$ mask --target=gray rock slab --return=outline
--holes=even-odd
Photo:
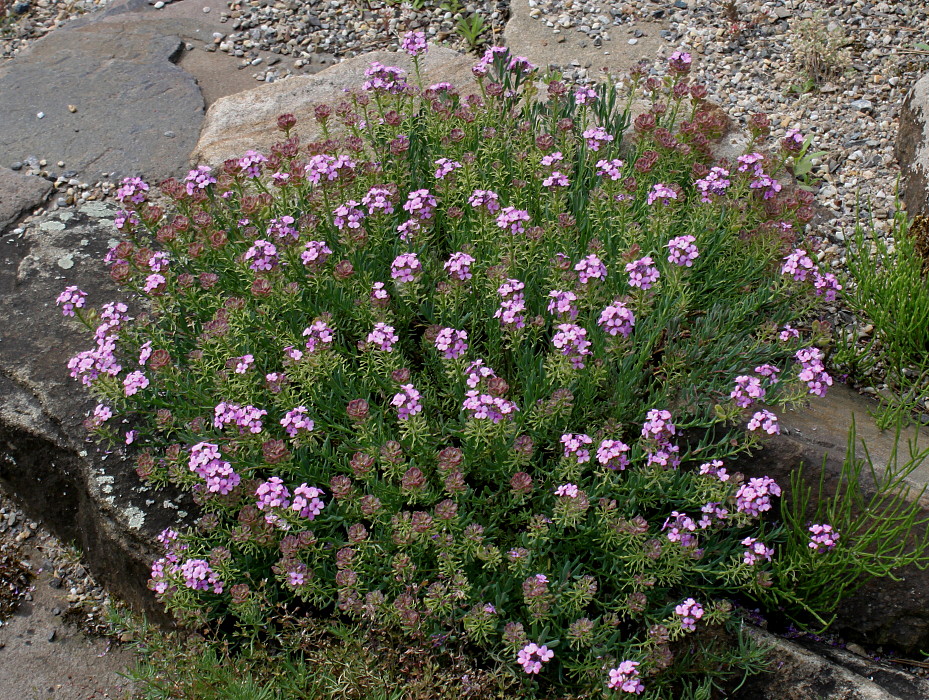
[[[903,178],[903,191],[902,198],[910,215],[929,215],[929,73],[926,73],[915,85],[905,99],[901,108],[895,154],[899,162]]]
[[[187,157],[196,142],[204,111],[203,100],[194,78],[173,63],[182,51],[182,39],[144,22],[120,21],[117,13],[100,20],[73,24],[51,33],[0,68],[0,114],[4,123],[0,133],[0,162],[12,162],[32,156],[47,159],[50,163],[65,162],[64,170],[76,171],[81,179],[94,180],[102,173],[117,173],[117,177],[140,174],[153,181],[183,174],[187,165]]]
[[[524,56],[534,64],[544,68],[550,65],[587,67],[589,77],[596,79],[604,68],[610,75],[622,75],[642,59],[653,60],[661,47],[669,45],[659,35],[659,31],[668,28],[667,23],[645,22],[609,27],[610,39],[603,42],[603,46],[595,47],[591,38],[575,29],[562,29],[558,35],[538,20],[531,17],[528,0],[512,0],[509,5],[510,17],[503,34],[504,44],[516,55]],[[636,30],[644,33],[631,46],[628,41]]]
[[[819,644],[806,645],[779,637],[757,628],[748,628],[748,634],[757,642],[770,647],[775,667],[771,673],[754,676],[733,696],[732,700],[922,700],[929,697],[929,681],[914,676],[890,665],[857,656],[849,652]]]
[[[875,400],[858,394],[845,385],[834,385],[824,398],[812,397],[805,408],[778,413],[783,433],[766,441],[763,449],[732,467],[750,476],[771,476],[788,492],[792,472],[802,466],[804,482],[816,492],[824,469],[824,492],[828,498],[836,492],[846,455],[850,425],[855,422],[857,438],[854,454],[862,459],[868,451],[879,477],[892,462],[896,436],[893,430],[879,431],[870,414],[878,407]],[[929,646],[929,572],[910,565],[895,572],[895,578],[873,579],[840,604],[832,631],[847,640],[869,645],[887,645],[906,653],[916,654]],[[903,431],[897,447],[898,467],[908,459],[910,442],[917,451],[929,449],[929,433],[911,427]],[[909,477],[910,496],[915,498],[929,480],[929,463],[925,462]],[[862,475],[862,496],[867,500],[873,492],[874,483],[866,466]],[[921,518],[929,517],[929,499],[921,499]]]
[[[44,202],[52,188],[51,183],[42,178],[21,174],[0,166],[0,234],[24,214],[34,209]]]
[[[219,99],[208,110],[200,137],[191,157],[194,162],[216,165],[229,158],[240,156],[248,149],[269,150],[271,145],[282,138],[276,127],[276,119],[282,113],[293,113],[298,119],[296,130],[304,143],[318,139],[320,131],[313,117],[313,106],[325,103],[333,106],[344,99],[346,89],[359,88],[365,79],[364,70],[375,61],[412,71],[412,62],[406,54],[388,51],[377,51],[340,63],[311,76],[298,76]],[[449,81],[458,87],[473,83],[470,70],[476,59],[445,48],[431,46],[423,62],[425,82]]]
[[[122,450],[106,452],[87,439],[82,423],[95,403],[84,388],[68,376],[67,359],[94,344],[90,333],[73,319],[64,319],[54,300],[64,287],[73,284],[88,292],[88,304],[96,306],[123,297],[108,280],[101,260],[114,236],[112,206],[91,201],[76,211],[60,210],[29,226],[24,235],[0,238],[0,346],[0,483],[21,502],[31,518],[40,520],[64,540],[76,543],[99,582],[134,606],[159,616],[159,609],[146,586],[151,560],[159,555],[153,538],[164,528],[177,522],[184,507],[173,493],[152,491],[138,480],[131,458]]]

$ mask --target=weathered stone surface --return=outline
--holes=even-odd
[[[821,644],[802,644],[778,637],[758,628],[749,628],[748,633],[757,641],[772,648],[775,668],[771,673],[754,676],[733,696],[733,700],[882,700],[923,700],[929,696],[929,681],[915,677],[893,666],[857,656],[849,652]]]
[[[203,115],[203,100],[194,78],[173,63],[183,48],[180,38],[157,31],[152,24],[119,20],[119,14],[109,14],[102,20],[72,24],[49,34],[0,68],[0,102],[3,106],[3,127],[0,131],[0,164],[32,157],[45,158],[51,163],[65,162],[64,170],[76,171],[82,179],[94,179],[104,172],[120,175],[142,174],[154,181],[185,172],[189,152],[195,145]],[[67,105],[76,105],[77,112],[70,112]]]
[[[903,200],[909,213],[913,215],[920,214],[929,215],[929,73],[919,80],[905,99],[900,111],[899,128],[895,151],[903,176]]]
[[[660,48],[668,45],[659,35],[659,31],[666,28],[664,24],[653,22],[610,27],[611,39],[603,42],[603,46],[595,47],[592,39],[572,29],[563,29],[560,34],[554,34],[551,28],[531,17],[528,0],[513,0],[510,4],[510,17],[503,34],[504,44],[516,55],[524,56],[534,64],[544,68],[552,64],[568,67],[574,65],[588,70],[589,77],[598,77],[602,68],[613,75],[622,75],[642,59],[654,60]],[[643,33],[632,46],[628,40],[637,29]]]
[[[163,505],[173,494],[154,493],[141,484],[122,450],[108,454],[87,441],[82,421],[95,403],[83,387],[68,376],[67,358],[92,346],[93,340],[79,322],[63,318],[54,300],[65,285],[76,284],[88,293],[88,303],[96,305],[118,297],[103,272],[102,258],[113,235],[113,206],[92,202],[73,212],[61,210],[21,236],[0,238],[0,293],[5,301],[0,307],[0,482],[23,503],[32,518],[39,519],[65,539],[76,543],[84,553],[86,564],[113,593],[138,607],[156,610],[153,598],[146,588],[149,563],[157,553],[153,536],[178,519],[178,510]]]
[[[732,466],[750,476],[771,476],[789,493],[791,472],[803,465],[804,481],[817,492],[821,470],[825,470],[824,493],[830,498],[836,491],[846,454],[849,426],[855,421],[857,437],[856,453],[859,458],[865,457],[865,445],[879,475],[893,462],[894,431],[879,431],[867,411],[876,408],[873,400],[857,394],[846,386],[835,385],[825,398],[812,397],[806,408],[781,412],[780,419],[783,434],[766,441],[764,449]],[[897,580],[881,579],[870,581],[838,607],[836,621],[830,630],[848,640],[871,645],[886,645],[907,653],[915,653],[929,645],[929,573],[912,566],[897,571]],[[917,450],[929,449],[929,436],[910,428],[902,433],[898,449],[898,466],[909,456],[908,442],[912,441]],[[929,480],[929,462],[925,462],[907,480],[914,498]],[[874,483],[866,466],[862,475],[862,496],[866,499],[873,493]],[[929,516],[929,503],[924,497],[922,517]]]
[[[219,99],[208,110],[199,141],[191,157],[194,162],[216,165],[229,158],[239,156],[249,149],[268,151],[271,145],[282,138],[276,127],[276,119],[281,113],[292,113],[298,118],[296,131],[304,142],[316,140],[321,132],[313,116],[313,106],[325,103],[333,107],[344,98],[346,90],[360,87],[365,79],[364,71],[374,61],[412,71],[412,61],[406,54],[387,51],[378,51],[363,55],[328,68],[313,76],[299,76]],[[445,48],[431,46],[422,64],[425,82],[448,81],[457,86],[463,86],[472,81],[470,70],[476,59]]]
[[[21,216],[43,203],[53,187],[48,181],[38,177],[20,174],[6,168],[0,167],[0,233]]]

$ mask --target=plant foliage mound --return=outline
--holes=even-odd
[[[162,534],[166,555],[152,566],[152,589],[185,620],[236,620],[243,630],[273,629],[277,608],[308,615],[339,615],[360,627],[395,630],[415,645],[459,641],[514,670],[532,689],[682,697],[759,666],[759,654],[739,638],[732,598],[804,607],[799,580],[844,543],[831,524],[765,522],[781,490],[771,478],[746,479],[725,464],[778,430],[775,408],[827,390],[822,352],[790,324],[837,285],[803,250],[798,236],[811,216],[809,193],[783,188],[774,176],[803,140],[794,133],[773,156],[751,150],[735,162],[712,164],[710,147],[726,126],[688,75],[690,56],[675,53],[663,79],[633,73],[626,87],[571,88],[554,79],[545,85],[529,62],[495,47],[474,68],[477,84],[468,95],[446,83],[424,86],[398,69],[373,63],[364,86],[338,105],[315,108],[324,140],[303,146],[292,136],[293,116],[278,120],[285,137],[268,156],[252,151],[216,169],[200,166],[183,181],[162,183],[162,201],[138,178],[123,183],[118,226],[126,238],[107,255],[111,275],[133,298],[91,311],[81,290],[69,287],[58,301],[95,331],[96,346],[71,360],[72,373],[101,401],[87,423],[101,437],[139,445],[138,473],[153,485],[173,484],[192,492],[203,513],[195,530]],[[650,107],[630,124],[630,106],[641,91]],[[752,123],[760,137],[767,126],[761,116]],[[772,557],[791,577],[776,577]]]

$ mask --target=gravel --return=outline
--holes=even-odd
[[[44,571],[48,586],[57,590],[61,600],[55,616],[77,625],[87,634],[102,634],[110,630],[105,620],[104,610],[109,604],[109,596],[80,563],[80,554],[71,547],[65,545],[40,524],[28,518],[5,493],[0,492],[0,624],[17,610],[18,605],[33,600],[35,582]]]
[[[8,3],[10,8],[10,18],[5,22],[0,11],[0,59],[11,58],[33,41],[42,37],[65,22],[78,16],[101,9],[114,0],[33,0],[29,2]]]

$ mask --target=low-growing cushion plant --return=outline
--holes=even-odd
[[[278,119],[285,138],[266,155],[251,151],[215,170],[201,165],[182,182],[161,183],[162,200],[139,178],[123,182],[117,226],[126,238],[109,252],[110,274],[132,298],[91,310],[82,291],[70,286],[58,301],[95,331],[96,346],[70,360],[71,371],[100,401],[87,423],[98,436],[138,446],[138,474],[155,486],[171,483],[191,492],[203,512],[195,529],[162,533],[165,555],[152,565],[152,589],[185,622],[236,621],[241,634],[272,630],[282,605],[290,615],[339,615],[354,626],[400,632],[411,646],[459,642],[520,674],[526,697],[560,692],[706,698],[714,684],[757,668],[758,656],[740,635],[733,599],[805,608],[792,588],[853,536],[828,523],[766,521],[782,490],[773,480],[732,473],[726,463],[778,431],[776,407],[824,394],[831,381],[812,334],[792,327],[838,284],[819,271],[801,241],[813,197],[774,179],[787,157],[803,143],[795,133],[768,156],[752,149],[734,162],[712,163],[710,146],[726,126],[689,78],[690,56],[675,52],[663,78],[634,72],[626,87],[570,88],[501,48],[491,48],[475,67],[476,89],[466,96],[445,82],[425,87],[395,68],[372,63],[365,84],[339,104],[314,110],[325,140],[304,145],[292,136],[293,115]],[[630,124],[630,105],[641,90],[650,106]],[[417,61],[426,44],[414,35],[403,44]],[[757,117],[752,129],[762,139],[767,120]]]

